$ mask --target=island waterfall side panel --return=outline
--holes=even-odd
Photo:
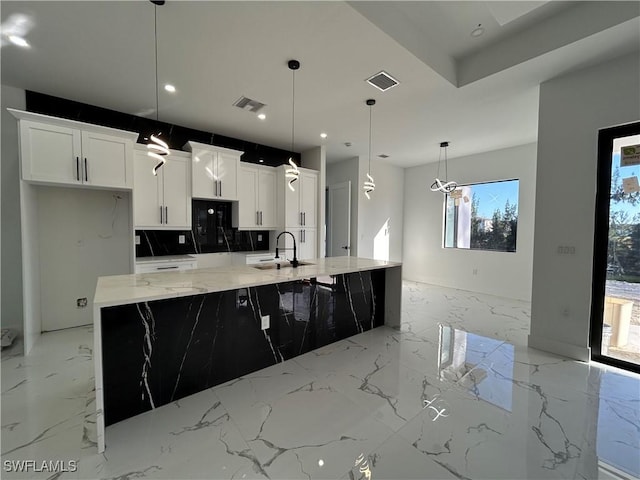
[[[214,386],[286,360],[328,344],[384,324],[385,306],[385,269],[380,269],[241,289],[102,308],[101,314],[102,361],[105,425],[109,425]],[[269,316],[269,329],[261,330],[262,318]]]

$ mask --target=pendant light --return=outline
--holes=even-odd
[[[152,174],[156,176],[159,169],[164,165],[166,161],[165,157],[170,154],[168,144],[159,138],[161,134],[159,131],[159,133],[150,135],[147,145],[147,154],[159,162],[153,167]],[[165,4],[164,0],[150,0],[154,5],[154,29],[155,51],[155,82],[156,104],[156,122],[158,122],[159,116],[159,98],[158,75],[158,51],[157,28],[157,7]]]
[[[448,170],[447,149],[449,145],[449,141],[445,141],[440,143],[440,150],[438,164],[438,170],[437,175],[435,179],[430,188],[431,191],[436,192],[440,192],[444,194],[449,194],[456,190],[458,184],[454,181],[448,181]],[[442,156],[444,150],[444,162],[445,176],[444,183],[440,178],[440,169],[442,162]]]
[[[373,99],[368,99],[365,104],[369,106],[369,137],[368,160],[368,171],[366,175],[367,179],[368,180],[364,181],[363,188],[367,199],[370,199],[370,193],[375,190],[375,185],[373,177],[371,175],[371,159],[372,125],[372,107],[377,102]]]
[[[288,60],[288,66],[292,73],[292,123],[291,146],[291,155],[288,161],[290,168],[285,169],[285,176],[288,180],[288,186],[291,191],[296,191],[292,184],[297,181],[299,177],[299,171],[297,166],[293,159],[294,145],[295,119],[295,71],[300,68],[300,62],[296,60]]]

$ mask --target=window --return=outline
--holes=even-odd
[[[473,184],[459,186],[455,191],[445,196],[445,219],[444,246],[448,248],[457,248],[511,252],[516,252],[517,223],[518,219],[518,201],[519,179]]]

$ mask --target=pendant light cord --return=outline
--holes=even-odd
[[[442,153],[444,149],[444,156],[445,178],[445,183],[448,182],[448,169],[447,146],[449,145],[442,145],[441,143],[440,147],[438,165],[437,174],[436,178],[440,178],[440,173],[442,161]],[[444,143],[446,142],[441,142]]]
[[[155,50],[155,80],[156,102],[156,121],[159,122],[159,100],[158,77],[158,49],[157,26],[157,5],[154,5],[154,28]]]
[[[294,150],[294,145],[295,123],[295,69],[292,69],[292,131],[291,148],[291,152],[293,156]]]
[[[369,105],[370,112],[369,133],[369,150],[368,159],[369,165],[368,172],[370,175],[371,171],[371,154],[372,134],[372,105]]]
[[[447,150],[447,146],[444,147],[445,166],[445,183],[449,182],[448,181],[448,165]]]

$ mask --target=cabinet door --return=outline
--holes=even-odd
[[[131,140],[105,134],[83,131],[82,136],[82,179],[83,183],[94,186],[120,188],[133,188],[132,167],[133,142]]]
[[[285,178],[284,187],[285,205],[284,203],[285,213],[285,226],[288,228],[298,227],[302,225],[302,217],[300,207],[300,196],[301,184],[300,179],[293,184],[295,191],[291,191],[288,185],[288,179]]]
[[[316,233],[316,229],[295,228],[291,228],[286,230],[290,232],[295,236],[296,241],[297,259],[300,260],[309,260],[317,258],[316,249],[317,244]],[[293,260],[293,240],[290,235],[282,235],[280,242],[280,247],[286,247],[287,250],[282,250],[279,256],[289,260]]]
[[[304,172],[300,174],[300,210],[303,215],[303,226],[309,228],[316,228],[317,208],[318,183],[317,174]]]
[[[257,226],[257,213],[258,209],[257,204],[258,172],[256,168],[242,165],[239,167],[238,186],[238,228],[253,228]]]
[[[308,260],[317,258],[316,247],[317,249],[317,240],[316,229],[303,228],[300,235],[302,239],[300,250],[299,259],[304,260]]]
[[[214,182],[215,173],[216,153],[212,151],[203,149],[201,150],[194,150],[192,154],[192,195],[195,198],[210,199],[215,199]]]
[[[134,155],[134,186],[133,190],[134,212],[134,228],[153,228],[162,226],[160,209],[162,205],[162,179],[163,169],[160,169],[157,176],[153,175],[152,171],[157,162],[156,160],[150,157],[144,152],[140,152],[136,151]]]
[[[81,184],[81,134],[79,130],[53,125],[48,125],[21,119],[20,124],[22,175],[23,180],[70,184]]]
[[[273,168],[260,168],[258,174],[258,209],[261,213],[261,222],[259,226],[262,229],[275,229],[277,221],[276,212],[277,214],[277,198],[276,194],[277,182],[276,170]]]
[[[163,174],[163,194],[165,211],[164,218],[165,227],[185,229],[191,229],[191,190],[190,185],[191,173],[189,169],[191,161],[187,158],[181,158],[169,156],[161,170]]]
[[[292,260],[293,258],[293,240],[291,235],[285,234],[280,239],[279,245],[280,249],[279,255],[281,259]],[[300,260],[301,249],[302,245],[302,229],[298,228],[288,228],[285,230],[295,235],[296,251],[297,259]]]
[[[219,152],[217,162],[217,170],[216,174],[219,181],[218,194],[218,198],[226,200],[238,200],[238,171],[239,157],[225,152]]]

